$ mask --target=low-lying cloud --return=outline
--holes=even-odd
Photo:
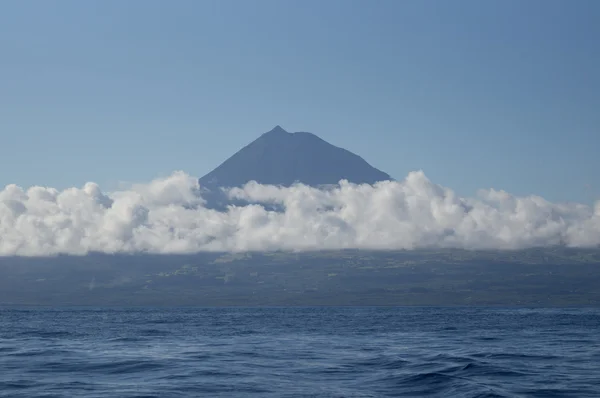
[[[555,204],[537,196],[515,197],[503,191],[481,190],[476,198],[461,198],[450,189],[431,183],[422,172],[412,172],[401,182],[382,182],[375,185],[356,185],[343,181],[337,186],[326,189],[318,189],[302,185],[279,187],[249,183],[244,187],[231,189],[227,193],[233,199],[264,203],[272,206],[253,204],[229,207],[225,212],[206,208],[197,179],[182,172],[177,172],[169,177],[133,186],[127,190],[104,194],[95,183],[59,191],[53,188],[33,187],[26,190],[14,185],[6,186],[0,193],[0,255],[40,256],[58,254],[113,253],[122,252],[187,253],[203,251],[304,250],[353,248],[370,249],[408,249],[430,247],[478,249],[513,249],[562,244],[574,247],[588,247],[600,244],[600,201],[592,207],[581,204]],[[269,210],[276,204],[282,211]]]

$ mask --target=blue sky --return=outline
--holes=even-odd
[[[594,0],[402,1],[305,0],[215,1],[75,1],[45,2],[25,0],[0,4],[0,113],[1,149],[0,184],[39,185],[63,188],[94,180],[110,191],[121,182],[146,181],[179,169],[200,177],[253,139],[278,124],[290,131],[309,131],[363,156],[368,162],[401,180],[410,170],[423,169],[431,180],[471,196],[480,188],[503,189],[515,194],[537,194],[554,201],[591,201],[592,196],[600,196],[600,45],[600,3]]]

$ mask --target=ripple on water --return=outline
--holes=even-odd
[[[427,396],[452,397],[512,397],[516,396],[563,397],[592,397],[596,393],[597,361],[600,350],[600,311],[566,310],[538,311],[487,309],[367,308],[225,309],[88,310],[56,311],[52,310],[4,311],[0,323],[0,396],[13,397],[58,396],[87,397],[127,396],[170,397],[217,396],[295,397],[299,396],[338,397]]]

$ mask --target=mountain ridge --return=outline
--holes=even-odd
[[[365,159],[343,148],[336,146],[309,132],[299,132],[289,133],[278,125],[239,150],[206,175],[199,179],[201,187],[214,191],[225,187],[239,187],[250,181],[271,185],[288,186],[298,183],[314,186],[337,184],[341,180],[359,184],[364,183],[373,184],[377,182],[392,179],[390,175],[370,165]]]

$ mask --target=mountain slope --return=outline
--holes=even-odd
[[[389,175],[371,166],[359,156],[349,151],[332,145],[313,134],[304,132],[290,133],[277,126],[237,152],[215,169],[200,179],[201,186],[210,189],[221,187],[230,187],[241,186],[248,182],[253,180],[263,184],[268,184],[288,186],[296,182],[314,186],[329,184],[335,184],[344,179],[354,183],[365,183],[372,184],[378,181],[391,180]]]

